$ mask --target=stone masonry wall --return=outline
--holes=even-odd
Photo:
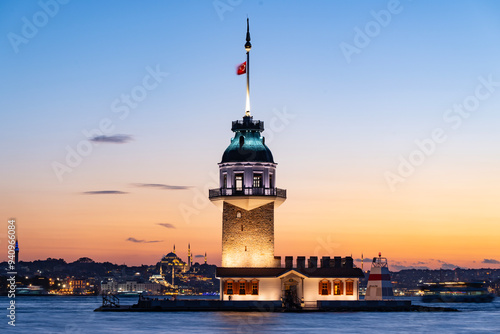
[[[274,257],[274,203],[269,203],[255,209],[248,211],[228,203],[224,201],[223,208],[222,247],[222,267],[274,267],[275,262]]]

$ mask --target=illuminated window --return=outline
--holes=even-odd
[[[246,294],[246,290],[245,287],[246,283],[244,282],[240,282],[239,285],[239,293],[240,295],[244,295]]]
[[[237,218],[241,218],[241,212],[238,211],[236,215]]]
[[[343,285],[341,281],[335,281],[334,284],[334,295],[342,295],[343,293]]]
[[[326,295],[330,294],[328,292],[328,282],[321,282],[321,295]]]
[[[354,286],[353,281],[347,281],[346,284],[346,295],[353,295],[354,293],[354,288],[353,288]]]
[[[254,174],[253,179],[253,187],[256,188],[261,188],[262,186],[262,174]]]
[[[227,289],[226,293],[229,295],[232,295],[233,293],[233,282],[227,282]]]
[[[258,281],[253,281],[252,284],[252,295],[258,295]]]
[[[242,191],[243,189],[243,174],[235,174],[235,185],[236,191]]]

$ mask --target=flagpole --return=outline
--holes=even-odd
[[[247,57],[246,64],[246,84],[247,88],[246,101],[246,109],[245,116],[250,116],[250,105],[249,84],[249,53],[251,49],[250,37],[249,28],[249,20],[247,17],[247,30],[245,48]]]

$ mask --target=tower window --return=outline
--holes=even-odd
[[[247,246],[245,246],[245,251],[247,251]]]
[[[244,231],[244,228],[242,224],[241,227],[241,231]]]
[[[222,187],[225,188],[227,188],[227,174],[224,174],[223,177],[223,183]]]
[[[244,136],[240,136],[239,143],[240,149],[244,144],[244,139],[245,141]]]
[[[241,173],[237,174],[235,174],[235,185],[236,191],[242,191],[243,189],[243,174]]]
[[[261,188],[262,186],[262,174],[254,174],[253,179],[253,187],[256,188]]]
[[[236,215],[237,218],[241,218],[241,213],[239,210]]]
[[[273,184],[273,174],[270,174],[269,177],[269,188],[273,188],[274,187]]]

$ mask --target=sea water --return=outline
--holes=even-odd
[[[100,297],[76,297],[58,296],[36,297],[21,296],[16,298],[15,327],[8,325],[8,315],[9,298],[0,296],[0,333],[70,333],[74,334],[95,333],[235,333],[364,333],[372,334],[381,333],[500,333],[500,297],[491,303],[477,304],[424,304],[428,306],[438,306],[459,308],[462,312],[356,312],[334,313],[329,312],[313,313],[207,312],[92,312],[103,303]],[[119,302],[123,305],[130,305],[137,302],[137,297],[122,297]],[[418,298],[410,298],[414,304],[421,304]]]

